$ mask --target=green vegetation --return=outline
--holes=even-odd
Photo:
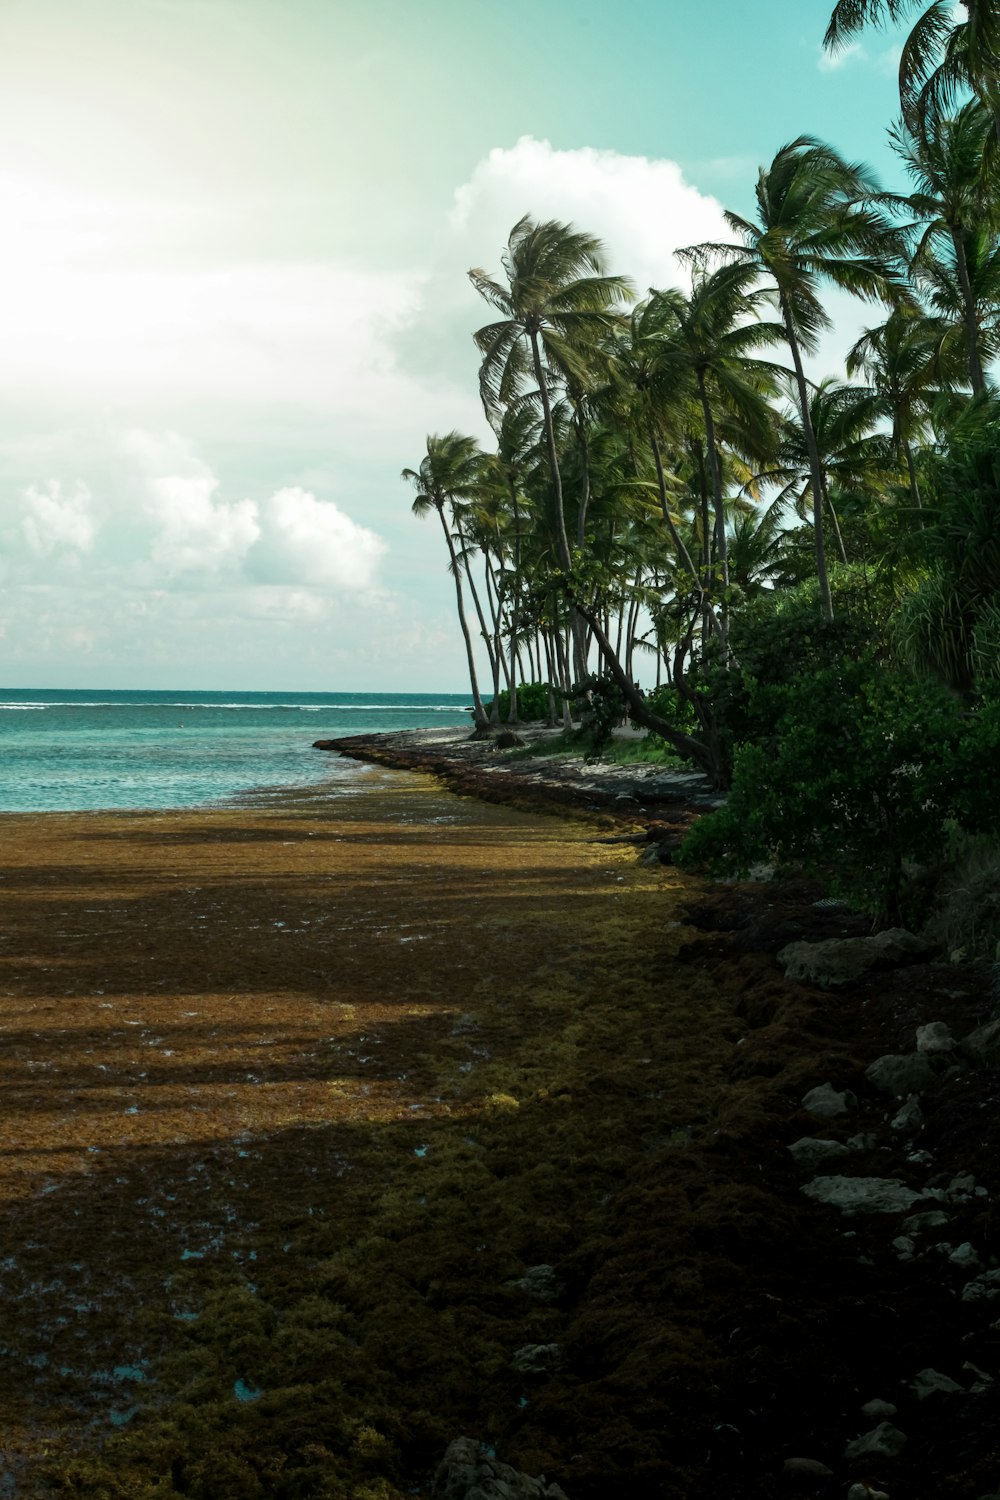
[[[992,375],[1000,347],[1000,4],[976,2],[957,11],[903,0],[839,0],[824,41],[834,50],[866,25],[917,13],[900,66],[901,116],[888,131],[906,186],[887,192],[866,168],[804,133],[759,170],[753,215],[726,214],[733,242],[693,245],[678,255],[687,283],[635,297],[627,279],[607,268],[601,243],[575,226],[523,218],[512,229],[500,274],[468,273],[495,316],[473,335],[481,356],[480,394],[497,442],[493,453],[456,434],[429,438],[416,509],[438,508],[472,663],[471,635],[462,610],[461,580],[471,587],[494,684],[489,723],[584,718],[584,753],[678,756],[730,792],[729,805],[694,833],[685,857],[729,871],[772,860],[802,862],[878,916],[918,921],[958,839],[1000,834],[989,768],[1000,744],[1000,404]],[[824,300],[832,287],[874,305],[871,324],[849,353],[844,375],[813,381],[804,363],[832,322]],[[613,728],[626,716],[657,738],[641,750],[609,750]],[[445,448],[456,462],[435,491],[425,474]]]

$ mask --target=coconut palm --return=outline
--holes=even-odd
[[[728,583],[727,534],[718,425],[720,414],[732,414],[738,425],[745,449],[761,459],[773,449],[773,412],[766,398],[775,391],[774,367],[757,358],[754,351],[784,340],[783,325],[759,319],[762,307],[771,300],[769,291],[759,284],[756,266],[735,262],[712,269],[697,256],[692,263],[692,283],[690,296],[676,290],[655,294],[673,326],[665,336],[678,347],[683,362],[692,374],[702,419],[714,509],[717,558],[724,599]],[[728,635],[728,608],[724,601],[721,617],[723,643]]]
[[[898,24],[918,9],[922,10],[902,49],[899,67],[900,100],[906,115],[926,120],[931,115],[945,113],[959,93],[967,89],[977,95],[990,111],[996,135],[1000,140],[1000,10],[994,0],[961,0],[965,16],[948,0],[844,0],[843,0],[837,0],[823,42],[828,49],[837,50],[867,25]]]
[[[891,422],[891,440],[900,462],[906,467],[911,498],[918,510],[921,505],[915,450],[927,431],[933,410],[943,390],[963,381],[961,373],[956,376],[954,356],[949,359],[948,335],[953,327],[944,320],[902,308],[893,311],[883,324],[865,330],[847,355],[847,372],[850,377],[864,376],[878,403],[880,417]]]
[[[825,553],[820,459],[809,415],[809,388],[801,357],[816,350],[819,333],[831,326],[818,294],[823,280],[867,300],[893,301],[899,283],[894,264],[897,246],[891,225],[871,201],[878,190],[867,168],[847,162],[830,147],[805,135],[781,148],[768,168],[760,170],[756,192],[758,216],[755,221],[727,211],[726,220],[742,239],[738,245],[696,247],[695,254],[715,253],[756,270],[775,291],[793,363],[798,404],[811,466],[814,507],[813,519],[816,566],[823,616],[832,620],[833,611]]]
[[[952,263],[960,300],[959,309],[966,336],[969,381],[975,394],[980,394],[985,386],[983,353],[976,294],[971,283],[970,254],[981,264],[985,253],[984,234],[991,238],[997,210],[986,196],[982,168],[985,145],[991,129],[990,115],[977,100],[968,102],[953,119],[932,119],[923,124],[898,123],[889,130],[890,141],[915,186],[911,194],[881,194],[881,203],[913,216],[907,230],[915,239],[911,269],[918,275],[930,265],[940,268]]]
[[[482,452],[474,439],[454,431],[444,435],[427,436],[425,454],[416,470],[405,468],[400,476],[418,490],[411,511],[420,517],[435,509],[438,514],[445,537],[456,594],[457,609],[466,649],[474,709],[474,719],[477,731],[488,730],[489,724],[479,689],[472,641],[465,612],[462,578],[462,564],[457,554],[451,526],[446,514],[455,504],[478,496],[482,482]]]
[[[501,319],[478,330],[473,337],[481,353],[480,392],[487,415],[495,419],[532,381],[539,396],[555,502],[560,565],[568,573],[572,566],[552,405],[552,383],[571,378],[586,390],[590,382],[590,363],[595,349],[619,322],[618,308],[633,297],[627,278],[606,274],[603,248],[599,239],[556,221],[536,222],[526,215],[512,229],[502,261],[507,283],[500,282],[476,267],[468,273],[476,289],[501,315]]]

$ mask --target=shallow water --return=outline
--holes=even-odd
[[[469,724],[465,695],[429,694],[118,692],[0,689],[0,811],[74,811],[175,808],[232,802],[274,787],[316,788],[348,792],[364,783],[365,767],[311,750],[313,740],[359,733]]]

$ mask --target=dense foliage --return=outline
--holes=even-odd
[[[552,683],[543,713],[587,719],[589,743],[604,740],[625,714],[731,794],[728,807],[694,836],[687,855],[730,869],[779,858],[822,868],[852,897],[879,914],[916,916],[917,894],[954,827],[994,834],[987,762],[968,759],[995,754],[1000,650],[1000,409],[991,373],[1000,348],[999,5],[980,0],[945,15],[943,7],[839,0],[825,42],[834,49],[868,24],[918,11],[900,66],[901,115],[888,132],[906,186],[891,193],[826,143],[802,134],[760,169],[752,214],[726,213],[732,242],[696,245],[678,254],[679,287],[655,289],[637,303],[627,279],[608,270],[600,242],[574,226],[524,217],[512,229],[500,274],[469,272],[493,316],[473,337],[482,356],[480,394],[497,442],[489,453],[458,433],[431,437],[415,481],[418,512],[435,507],[445,529],[479,726],[534,716],[541,705],[522,683]],[[872,322],[850,352],[843,376],[814,382],[807,367],[831,321],[824,300],[834,287],[872,304]],[[484,653],[492,676],[492,701],[484,707],[475,673]]]

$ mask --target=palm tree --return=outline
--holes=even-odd
[[[953,119],[932,119],[923,124],[896,123],[889,131],[890,142],[904,164],[915,188],[909,195],[881,194],[880,202],[913,215],[908,232],[920,231],[912,258],[912,269],[918,273],[932,263],[941,264],[942,252],[953,264],[960,296],[961,317],[966,332],[969,378],[974,394],[980,394],[986,386],[975,296],[971,282],[969,259],[975,248],[983,259],[983,246],[972,244],[990,231],[997,212],[985,196],[982,166],[985,147],[991,128],[990,115],[977,100],[967,103]]]
[[[965,11],[964,20],[949,0],[845,0],[837,0],[824,39],[824,46],[836,51],[868,24],[899,23],[922,6],[922,11],[902,49],[899,68],[899,89],[904,115],[923,120],[946,111],[958,93],[968,88],[987,106],[993,118],[996,137],[1000,141],[1000,12],[994,0],[959,0]]]
[[[673,321],[672,337],[693,377],[703,423],[714,510],[718,565],[723,589],[722,636],[724,651],[728,632],[728,606],[725,595],[728,585],[727,533],[719,439],[717,427],[720,410],[736,418],[745,446],[761,458],[773,448],[773,413],[766,397],[774,392],[774,367],[753,356],[753,351],[784,339],[783,326],[758,318],[762,305],[771,298],[767,289],[754,284],[758,279],[756,266],[735,262],[710,271],[702,259],[693,259],[691,294],[687,296],[677,290],[655,294]]]
[[[456,591],[457,610],[466,648],[476,731],[486,731],[490,727],[478,685],[472,641],[465,612],[462,584],[462,564],[457,554],[451,528],[445,514],[446,507],[477,496],[481,488],[483,455],[474,439],[453,431],[443,436],[427,436],[426,451],[417,470],[403,469],[401,477],[416,488],[417,494],[412,506],[414,515],[424,516],[433,508],[438,514],[445,537]]]
[[[560,566],[568,573],[572,567],[552,406],[551,381],[572,379],[585,389],[589,386],[591,352],[619,321],[618,306],[633,299],[629,280],[606,273],[601,241],[568,225],[553,221],[538,223],[526,215],[513,227],[502,259],[506,285],[476,267],[468,273],[479,293],[501,313],[501,320],[481,328],[473,337],[481,353],[480,392],[487,415],[495,419],[522,391],[530,378],[539,394],[555,503]]]
[[[810,460],[814,505],[814,544],[822,610],[828,621],[834,617],[825,554],[820,459],[809,414],[809,390],[801,354],[815,352],[819,333],[831,325],[818,294],[823,279],[864,299],[891,302],[896,292],[893,231],[872,200],[878,189],[866,167],[845,162],[831,147],[805,135],[781,148],[769,168],[760,169],[756,192],[758,215],[756,222],[727,211],[727,222],[741,236],[742,244],[697,247],[693,254],[715,253],[757,270],[774,288],[793,363],[799,409]]]
[[[847,497],[869,495],[882,488],[895,472],[893,446],[888,436],[875,430],[883,414],[883,404],[875,392],[860,385],[842,383],[828,377],[814,389],[810,401],[810,421],[820,459],[822,504],[832,524],[841,563],[848,561],[832,493]],[[783,501],[793,500],[800,515],[813,486],[810,459],[801,422],[793,416],[784,424],[780,449],[780,467],[767,477],[785,484],[779,498]]]
[[[852,378],[863,374],[876,398],[881,419],[891,421],[891,440],[900,462],[906,465],[911,498],[916,508],[922,507],[914,449],[926,432],[933,410],[942,390],[955,383],[949,372],[946,321],[899,307],[879,326],[865,330],[847,355],[847,374]]]

